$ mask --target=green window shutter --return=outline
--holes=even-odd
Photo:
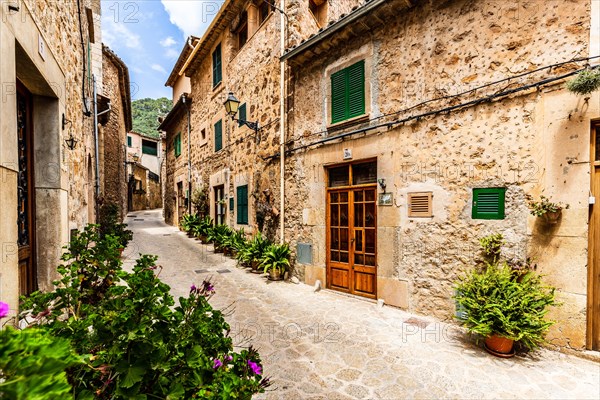
[[[232,197],[230,197],[229,202],[229,211],[234,211],[234,198]]]
[[[347,102],[348,112],[348,118],[351,118],[365,114],[365,64],[363,60],[347,68],[348,92]]]
[[[132,147],[132,138],[131,136],[127,136],[127,145],[128,147]]]
[[[212,56],[213,60],[213,87],[216,87],[222,80],[222,68],[221,49],[221,45],[219,44],[215,49]]]
[[[472,219],[478,219],[499,220],[505,218],[505,198],[506,188],[473,188]]]
[[[174,148],[175,156],[178,157],[181,155],[181,134],[179,134],[174,138],[174,142],[173,144]]]
[[[244,224],[244,225],[248,224],[248,187],[246,184],[245,186],[241,186],[237,188],[237,223],[240,224]]]
[[[221,150],[223,146],[222,139],[222,120],[219,120],[214,126],[215,148],[215,152]]]
[[[246,110],[246,105],[245,103],[241,105],[240,104],[238,111],[238,117],[239,121],[238,122],[238,126],[240,127],[244,125],[244,122],[241,121],[247,121]]]
[[[332,74],[331,79],[331,107],[332,123],[335,123],[343,121],[347,119],[346,114],[346,88],[345,69]]]
[[[363,60],[331,75],[331,109],[332,123],[340,122],[365,114],[365,62]]]

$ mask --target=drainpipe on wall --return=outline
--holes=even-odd
[[[280,225],[280,240],[282,244],[285,242],[285,169],[285,138],[286,126],[285,103],[285,73],[286,61],[282,60],[280,62],[280,145]],[[283,57],[285,50],[285,45],[286,29],[285,16],[284,12],[286,7],[285,0],[281,0],[281,10],[284,11],[280,13],[281,25],[280,43],[281,47],[281,56]]]
[[[187,110],[188,124],[188,138],[187,142],[188,152],[188,194],[187,198],[188,206],[188,213],[191,214],[192,212],[191,195],[192,197],[191,166],[191,111],[189,106],[186,102],[186,96],[185,92],[182,96],[182,101],[185,106]]]
[[[95,75],[92,75],[93,85],[93,98],[94,128],[95,154],[95,206],[96,222],[98,222],[99,212],[100,183],[99,170],[99,147],[98,120],[97,97],[97,86],[96,79]]]

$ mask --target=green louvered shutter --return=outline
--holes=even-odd
[[[237,223],[245,225],[248,224],[248,187],[246,184],[245,186],[241,186],[237,188]]]
[[[222,80],[222,72],[221,49],[221,45],[219,44],[215,49],[212,56],[213,60],[213,87],[216,87]]]
[[[348,98],[347,100],[348,112],[347,119],[359,116],[365,114],[365,65],[364,61],[361,61],[347,68],[348,90]]]
[[[346,70],[341,70],[331,75],[331,107],[332,123],[335,123],[343,121],[347,119],[346,114]]]
[[[222,139],[222,120],[219,120],[214,126],[215,148],[215,152],[221,150],[223,146]]]
[[[176,157],[179,157],[181,154],[181,135],[180,133],[175,137],[174,141],[173,146],[174,144],[174,152]]]
[[[245,103],[241,105],[240,105],[238,109],[238,126],[240,127],[244,125],[244,122],[242,121],[247,121],[246,110],[246,105]]]
[[[505,198],[506,188],[473,188],[473,195],[472,218],[475,219],[486,219],[490,220],[494,219],[497,220],[505,218]]]

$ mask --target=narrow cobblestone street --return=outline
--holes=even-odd
[[[390,307],[378,308],[375,303],[325,290],[315,293],[311,286],[281,282],[269,283],[262,277],[237,268],[234,260],[213,253],[212,246],[203,245],[163,222],[160,210],[132,213],[126,221],[134,232],[134,239],[125,253],[125,266],[133,264],[138,253],[159,255],[158,263],[163,267],[161,278],[170,285],[174,296],[186,295],[191,285],[210,277],[217,291],[210,303],[215,307],[226,311],[236,346],[255,345],[263,359],[265,375],[272,378],[273,386],[256,398],[277,399],[427,399],[447,398],[468,399],[517,398],[540,399],[598,399],[600,395],[600,364],[545,349],[532,356],[504,360],[490,356],[485,351],[465,340],[462,332],[454,326],[407,313]]]

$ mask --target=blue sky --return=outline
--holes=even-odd
[[[202,36],[222,4],[222,0],[207,1],[201,0],[102,0],[102,35],[103,43],[110,47],[128,66],[132,85],[131,89],[132,99],[166,97],[171,98],[171,90],[164,85],[189,35]]]

